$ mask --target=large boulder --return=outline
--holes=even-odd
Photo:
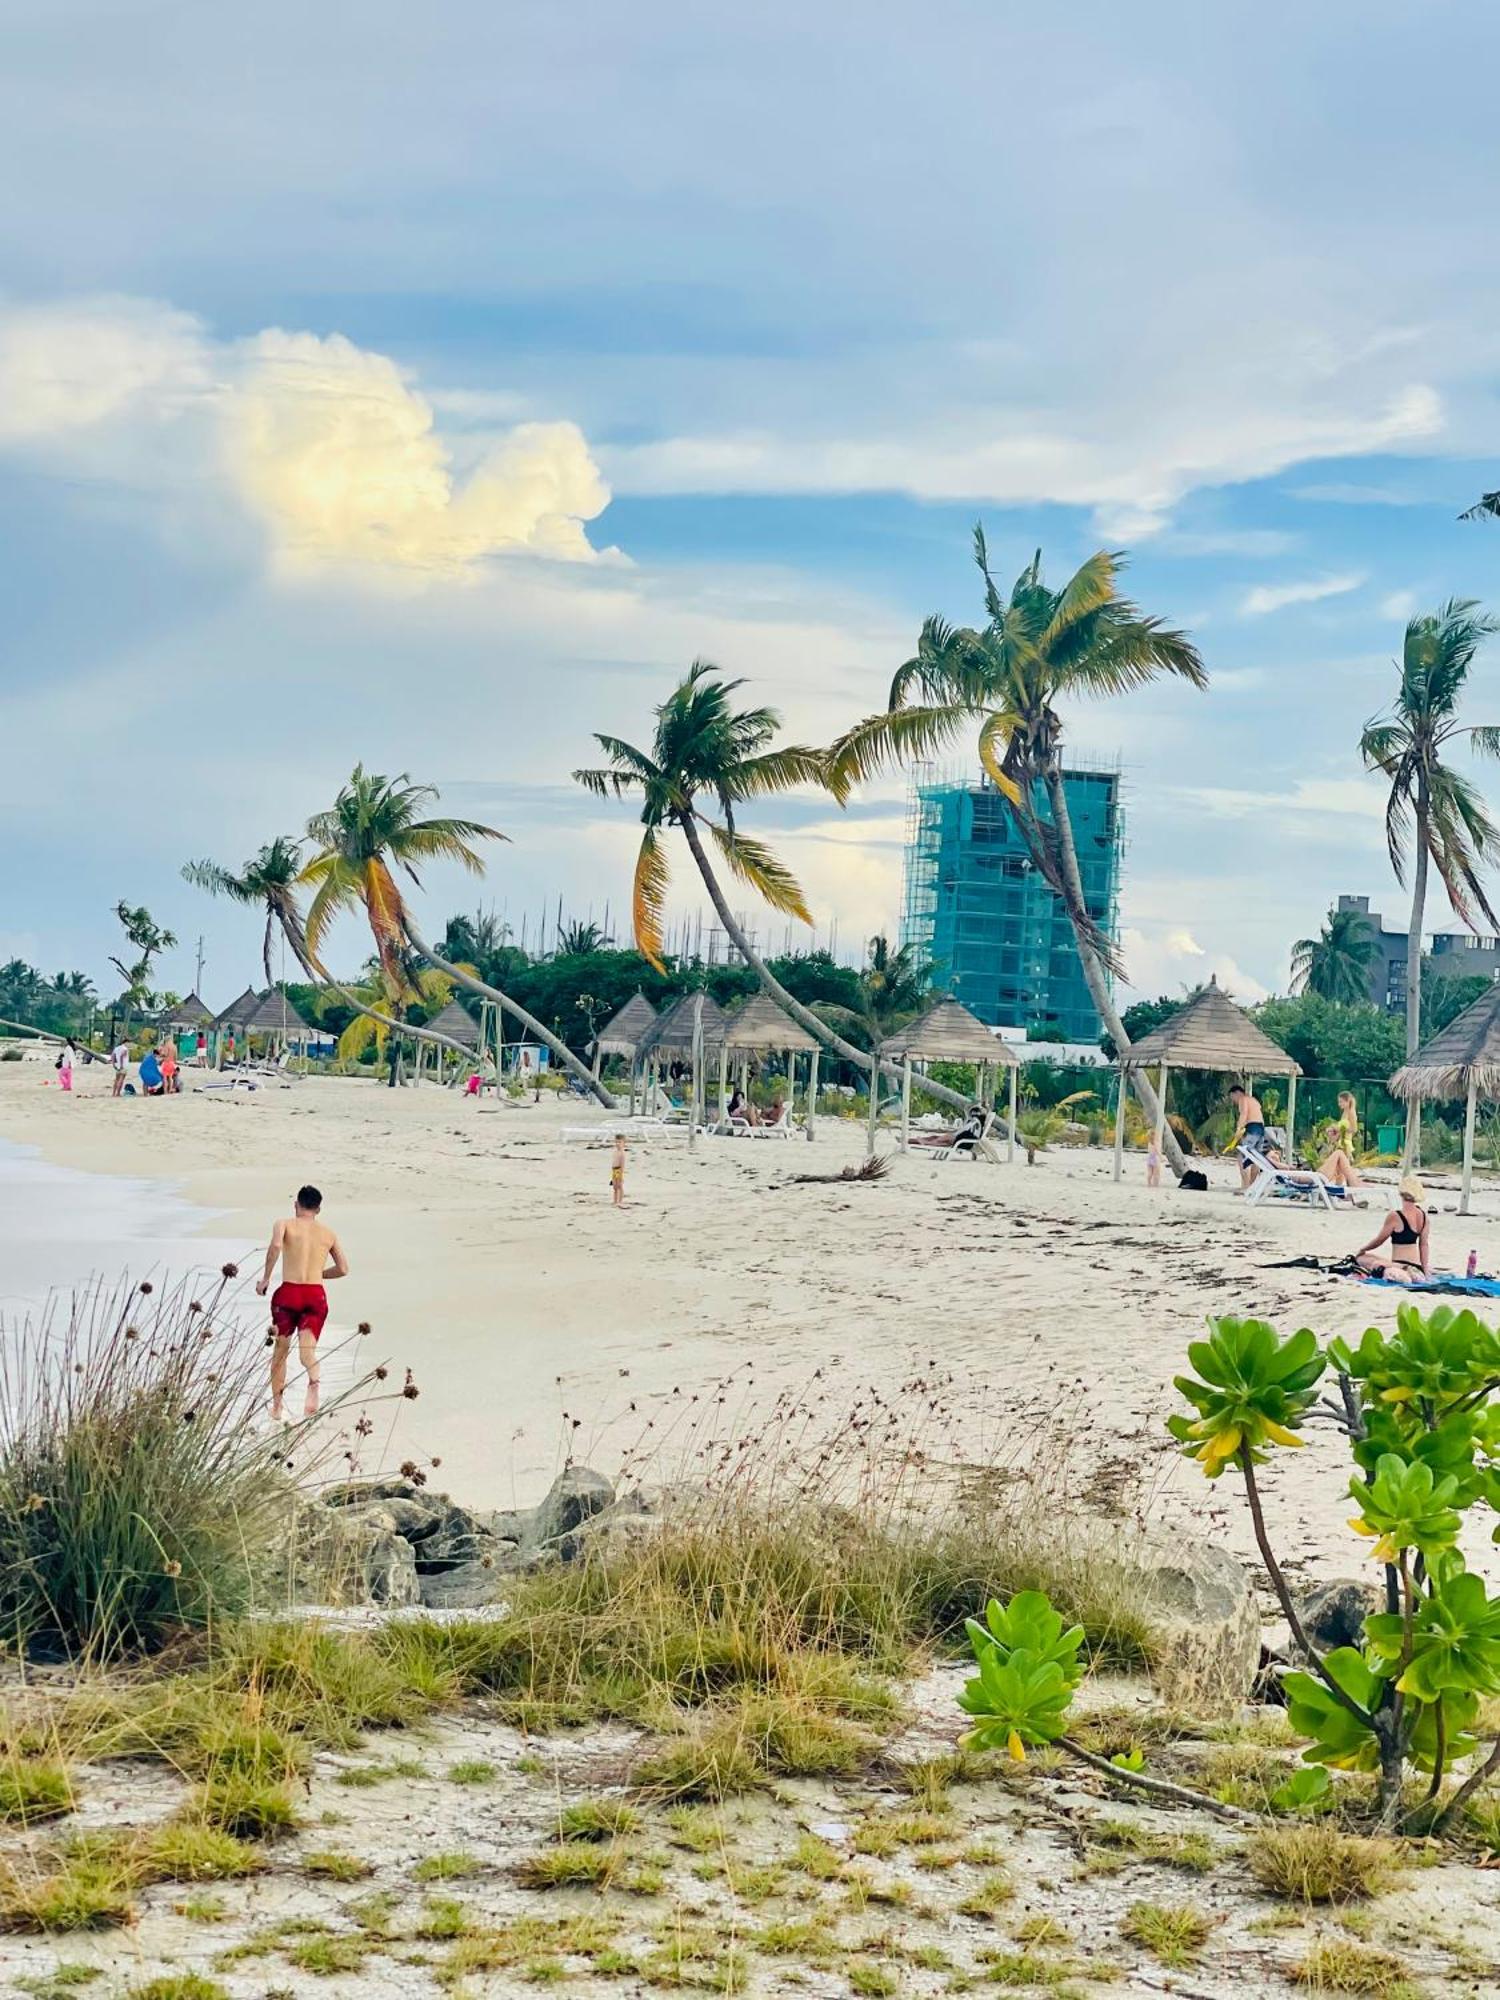
[[[290,1550],[290,1564],[297,1594],[305,1600],[335,1605],[375,1604],[392,1607],[411,1606],[421,1601],[413,1546],[380,1517],[380,1508],[313,1506],[300,1511]]]
[[[1337,1578],[1315,1585],[1292,1597],[1299,1620],[1310,1643],[1323,1653],[1345,1646],[1361,1647],[1365,1617],[1385,1610],[1385,1592],[1370,1578]],[[1294,1657],[1301,1650],[1291,1641]]]
[[[613,1484],[603,1475],[583,1466],[570,1466],[560,1474],[530,1520],[521,1544],[528,1549],[536,1549],[558,1542],[574,1533],[582,1524],[612,1505],[616,1494]]]
[[[1100,1576],[1107,1590],[1118,1592],[1122,1610],[1143,1614],[1153,1638],[1153,1675],[1165,1700],[1186,1703],[1241,1702],[1251,1693],[1261,1658],[1261,1618],[1249,1572],[1223,1548],[1190,1534],[1153,1529],[1131,1529],[1116,1533],[1100,1528],[1089,1561],[1103,1564]]]
[[[422,1573],[417,1579],[421,1602],[427,1609],[458,1610],[479,1608],[502,1601],[508,1580],[525,1562],[511,1546],[503,1556],[483,1558],[439,1570]]]

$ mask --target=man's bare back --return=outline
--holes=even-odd
[[[273,1229],[272,1248],[279,1243],[282,1280],[294,1284],[319,1284],[330,1278],[344,1275],[342,1255],[335,1232],[317,1218],[295,1215],[289,1219],[277,1222]]]

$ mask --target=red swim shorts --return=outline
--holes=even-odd
[[[315,1340],[320,1335],[328,1315],[328,1303],[324,1285],[281,1283],[272,1295],[270,1306],[273,1327],[277,1337],[286,1338],[299,1331],[308,1332]]]

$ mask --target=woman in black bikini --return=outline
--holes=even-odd
[[[1423,1203],[1424,1189],[1416,1175],[1407,1175],[1399,1184],[1399,1206],[1387,1214],[1377,1235],[1354,1255],[1360,1269],[1393,1282],[1410,1283],[1430,1275],[1429,1219]],[[1379,1254],[1379,1246],[1388,1242],[1390,1249],[1384,1254]]]

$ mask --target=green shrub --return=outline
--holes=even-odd
[[[53,1760],[32,1760],[17,1758],[0,1765],[0,1821],[25,1826],[63,1815],[72,1810],[75,1801],[70,1779],[65,1766]]]

